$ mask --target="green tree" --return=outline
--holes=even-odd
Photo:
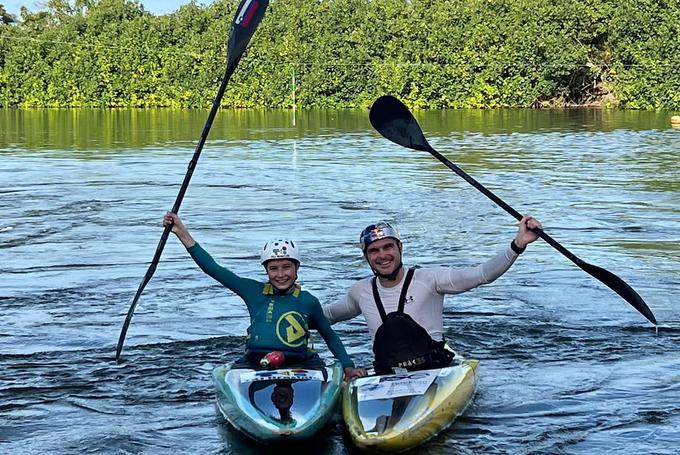
[[[270,7],[222,101],[229,107],[291,107],[292,78],[295,77],[297,106],[310,108],[367,107],[379,94],[392,93],[416,108],[442,108],[587,105],[596,104],[638,109],[680,109],[680,58],[675,50],[680,23],[680,0],[401,0],[271,0]],[[48,0],[43,11],[20,10],[21,21],[0,28],[0,103],[4,106],[162,106],[209,107],[225,68],[225,56],[231,21],[239,0],[218,0],[205,7],[193,1],[173,13],[157,17],[147,12],[138,0]]]

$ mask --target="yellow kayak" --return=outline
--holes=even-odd
[[[348,383],[343,390],[342,406],[343,416],[349,433],[355,445],[360,448],[388,452],[399,452],[418,446],[436,435],[451,424],[467,408],[475,393],[478,382],[478,360],[470,359],[460,359],[450,366],[445,368],[379,376],[372,376],[356,379]]]

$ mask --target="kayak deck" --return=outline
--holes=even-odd
[[[478,359],[461,360],[453,365],[442,369],[426,370],[394,375],[375,376],[357,379],[351,382],[344,388],[342,405],[343,415],[349,433],[356,446],[360,448],[390,452],[400,452],[421,444],[436,435],[451,424],[467,407],[475,393],[478,382]]]
[[[338,361],[331,366],[325,366],[310,368],[283,368],[272,370],[257,370],[250,368],[232,368],[232,363],[214,368],[213,377],[216,388],[216,404],[228,422],[247,436],[261,443],[267,444],[285,441],[303,440],[312,437],[325,426],[336,410],[340,395],[340,385],[343,378],[343,369]]]

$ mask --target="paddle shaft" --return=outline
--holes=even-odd
[[[429,146],[428,151],[430,153],[457,174],[485,195],[495,203],[519,221],[523,216],[513,208],[457,166],[440,153]],[[533,230],[541,238],[573,262],[580,267],[584,262],[573,254],[540,228],[534,228]]]
[[[200,138],[198,142],[179,191],[171,211],[178,214],[178,212],[205,143],[220,105],[229,80],[235,69],[237,61],[228,66],[217,94],[214,100],[207,120]],[[146,272],[138,288],[132,303],[129,309],[120,334],[117,346],[116,355],[116,361],[119,361],[125,339],[131,320],[140,297],[142,293],[154,274],[169,236],[172,226],[168,224],[165,228],[162,234],[151,263]]]
[[[651,322],[656,325],[657,323],[656,319],[639,294],[620,278],[607,270],[588,263],[580,259],[546,233],[541,228],[534,228],[533,230],[537,235],[562,254],[584,271],[602,282],[632,305],[646,318]],[[522,215],[485,187],[474,179],[440,153],[435,150],[425,141],[425,149],[436,158],[461,177],[485,195],[508,213],[518,220],[522,220]]]

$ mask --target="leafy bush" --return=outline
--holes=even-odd
[[[223,106],[291,108],[294,88],[298,108],[367,107],[379,94],[392,93],[416,108],[479,108],[582,105],[617,106],[636,109],[680,109],[680,58],[676,49],[680,27],[679,0],[372,0],[271,0],[270,8],[223,99]],[[205,8],[193,2],[166,16],[148,14],[139,2],[130,0],[48,0],[45,11],[22,10],[20,22],[0,21],[0,105],[28,107],[127,106],[209,107],[225,68],[226,44],[237,0],[219,0]]]

